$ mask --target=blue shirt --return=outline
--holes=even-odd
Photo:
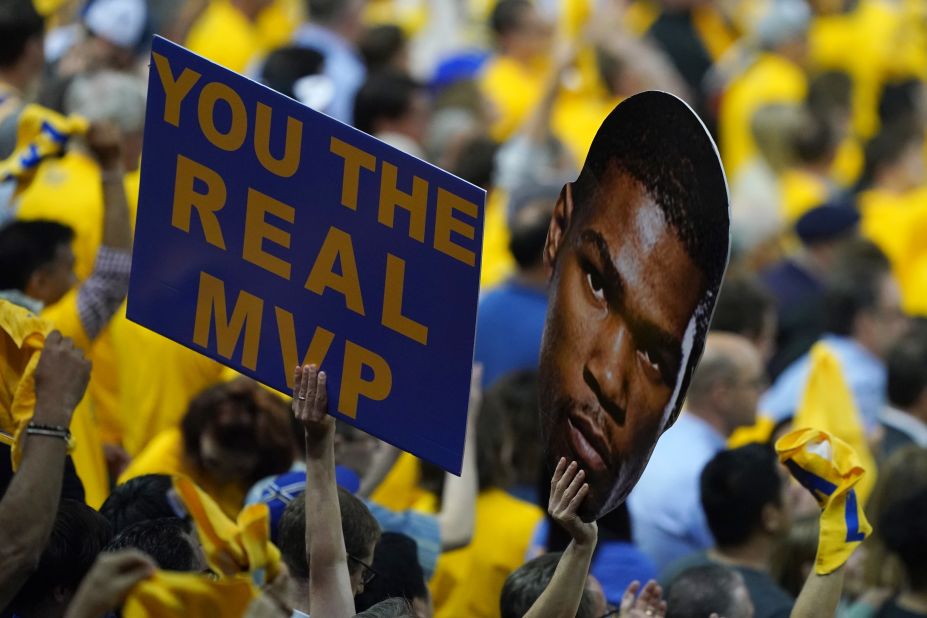
[[[536,369],[539,362],[540,347],[547,307],[547,295],[545,291],[510,280],[490,290],[479,300],[475,344],[475,361],[483,364],[483,386],[489,386],[499,378],[513,371],[525,369]]]
[[[324,65],[322,74],[329,78],[334,85],[334,92],[332,100],[326,108],[321,111],[332,117],[345,123],[351,124],[353,120],[354,97],[366,78],[366,68],[352,44],[331,30],[311,24],[305,24],[294,33],[293,42],[297,46],[316,50],[324,56]]]
[[[651,458],[638,483],[629,496],[628,504],[632,520],[632,528],[637,546],[655,563],[660,572],[673,561],[713,545],[713,539],[705,518],[700,499],[700,475],[706,463],[725,447],[725,438],[705,421],[686,410],[671,428],[659,439]]]
[[[865,430],[869,433],[876,428],[880,412],[886,404],[887,371],[883,362],[852,338],[833,335],[827,335],[822,339],[839,359],[843,374],[861,416]],[[760,411],[777,421],[794,415],[805,388],[810,370],[810,354],[805,354],[786,369],[763,396],[760,402]]]

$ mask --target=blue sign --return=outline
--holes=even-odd
[[[158,37],[153,42],[128,318],[282,392],[289,393],[296,364],[314,362],[327,372],[330,412],[339,419],[453,472],[460,473],[466,425],[481,257],[484,192],[473,185]]]

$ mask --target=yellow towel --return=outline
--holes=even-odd
[[[823,575],[831,573],[844,564],[859,545],[872,531],[857,494],[856,486],[867,475],[867,471],[852,447],[842,440],[824,431],[812,429],[800,429],[789,433],[778,440],[775,446],[780,460],[798,482],[811,492],[822,508],[820,519],[820,533],[815,568],[816,572]]]
[[[25,189],[31,181],[41,161],[48,157],[62,154],[70,137],[86,133],[89,127],[89,121],[76,116],[66,117],[37,104],[28,104],[23,108],[18,122],[17,141],[14,151],[8,158],[0,162],[0,181],[17,180],[17,192]]]
[[[229,577],[250,571],[256,584],[261,585],[276,578],[280,571],[280,551],[269,541],[269,511],[267,505],[262,503],[250,505],[239,513],[237,523],[230,520],[215,501],[187,478],[178,477],[174,479],[174,488],[195,523],[198,536],[203,547],[207,562],[216,573]]]
[[[794,429],[811,428],[827,432],[848,444],[856,454],[861,466],[868,472],[855,490],[861,502],[865,504],[874,486],[877,474],[876,462],[866,438],[861,419],[850,390],[845,381],[838,358],[825,343],[817,343],[810,350],[811,367],[806,385],[797,409],[793,424]]]
[[[132,589],[122,609],[122,617],[127,618],[194,618],[198,617],[209,618],[217,616],[237,618],[244,615],[250,603],[259,593],[247,576],[215,580],[201,574],[157,571],[154,576],[139,583]]]

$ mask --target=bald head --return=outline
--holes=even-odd
[[[689,388],[687,400],[690,411],[698,415],[716,420],[727,433],[739,426],[752,424],[755,419],[757,402],[764,382],[764,371],[761,355],[750,340],[742,336],[729,333],[709,333],[703,355],[695,371]]]

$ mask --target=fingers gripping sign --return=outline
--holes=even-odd
[[[305,428],[307,440],[322,437],[333,431],[335,422],[334,418],[328,415],[327,374],[314,365],[297,366],[294,375],[294,388],[292,406],[295,417]]]
[[[552,518],[564,528],[578,545],[594,544],[597,537],[597,526],[594,521],[586,523],[581,520],[577,512],[589,491],[589,485],[585,482],[586,474],[575,461],[568,464],[566,458],[560,458],[551,482],[551,492],[548,509]]]

